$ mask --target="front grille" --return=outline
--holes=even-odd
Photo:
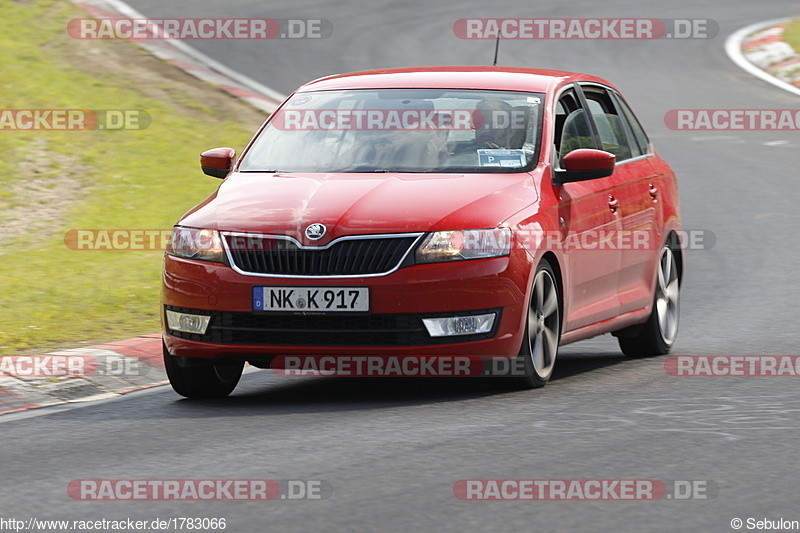
[[[396,237],[352,238],[345,237],[335,241],[327,247],[304,247],[292,239],[264,235],[246,234],[225,234],[224,237],[234,265],[240,270],[247,273],[295,276],[342,276],[383,274],[397,268],[419,235],[407,235]]]
[[[460,315],[483,314],[493,312],[497,314],[493,331],[483,334],[433,338],[429,336],[421,318],[453,315],[455,313],[400,314],[379,314],[354,316],[332,315],[283,315],[205,311],[166,306],[167,309],[179,312],[208,315],[212,317],[205,335],[191,334],[169,330],[170,335],[188,340],[221,344],[239,344],[269,346],[407,346],[449,344],[489,339],[493,337],[500,322],[500,308],[456,313]]]

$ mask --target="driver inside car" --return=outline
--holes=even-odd
[[[475,142],[478,148],[508,149],[521,147],[521,142],[517,142],[520,131],[524,134],[524,126],[520,122],[517,110],[509,104],[499,99],[484,99],[477,104],[473,116],[473,122],[475,129]]]

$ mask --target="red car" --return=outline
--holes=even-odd
[[[273,113],[237,160],[231,148],[216,148],[200,155],[204,173],[224,179],[217,191],[178,221],[165,257],[163,280],[164,359],[170,381],[177,393],[189,397],[223,397],[233,392],[246,362],[261,368],[275,367],[276,356],[366,356],[439,357],[466,356],[483,361],[503,359],[517,369],[504,381],[517,387],[541,387],[551,378],[559,346],[605,333],[615,334],[625,355],[640,356],[665,354],[677,336],[683,257],[677,184],[672,170],[655,152],[639,122],[617,89],[602,78],[560,71],[503,67],[427,67],[368,71],[323,78],[300,87]]]

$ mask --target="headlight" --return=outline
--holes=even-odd
[[[460,230],[435,232],[428,235],[417,249],[415,258],[417,263],[427,263],[498,257],[505,256],[510,253],[511,241],[511,230],[507,228]]]
[[[225,263],[225,255],[219,231],[210,229],[200,229],[175,226],[173,229],[170,241],[167,247],[167,253],[180,257],[206,261],[221,262]]]

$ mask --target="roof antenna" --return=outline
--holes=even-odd
[[[493,66],[497,66],[498,54],[499,50],[500,36],[500,31],[498,31],[496,42]]]

